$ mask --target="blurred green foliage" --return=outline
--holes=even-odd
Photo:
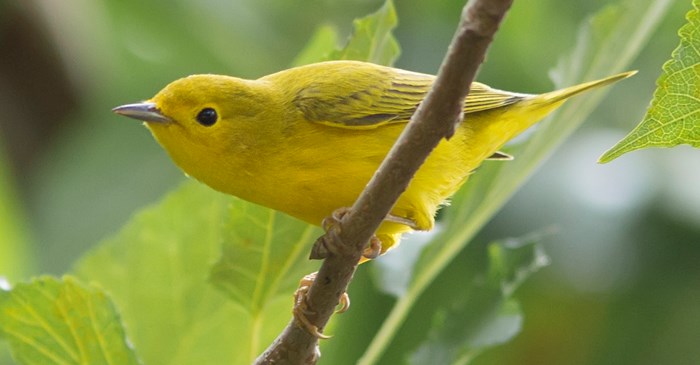
[[[21,165],[17,152],[7,151],[11,162],[0,185],[0,204],[11,208],[10,227],[20,232],[20,239],[7,239],[9,230],[0,232],[0,254],[19,269],[0,265],[0,275],[15,279],[48,272],[61,274],[88,248],[123,225],[134,211],[155,201],[184,179],[144,129],[109,113],[111,107],[149,97],[167,83],[186,74],[213,72],[253,78],[288,67],[320,24],[336,28],[340,34],[349,34],[352,19],[378,9],[381,0],[335,1],[316,0],[303,5],[295,1],[127,1],[55,2],[11,0],[0,2],[0,43],[7,54],[16,48],[31,56],[34,48],[48,49],[47,62],[66,72],[68,84],[41,83],[53,79],[45,67],[4,69],[0,75],[1,136],[12,124],[47,132],[46,139],[21,141],[38,151],[37,157]],[[506,236],[517,236],[553,224],[561,226],[555,243],[548,245],[554,264],[517,292],[526,317],[522,332],[514,342],[478,357],[475,364],[519,363],[614,364],[694,364],[700,356],[696,343],[700,323],[699,268],[700,216],[697,189],[685,187],[700,180],[691,167],[699,164],[689,153],[660,152],[622,159],[603,170],[593,164],[610,140],[610,134],[618,137],[643,115],[662,64],[678,42],[676,33],[691,2],[678,0],[634,65],[641,74],[619,86],[573,141],[564,146],[466,251],[461,252],[410,312],[416,320],[455,290],[451,284],[463,276],[470,259],[486,251],[482,243]],[[612,3],[608,0],[577,2],[517,0],[498,34],[479,79],[498,88],[535,93],[553,88],[547,73],[577,42],[577,26],[584,17]],[[396,3],[399,23],[396,33],[403,53],[396,66],[434,74],[452,35],[463,3],[404,0]],[[352,288],[353,310],[335,320],[343,329],[323,350],[351,363],[365,347],[395,301],[375,288],[367,268],[359,272]],[[401,360],[415,348],[430,326],[430,315],[402,329],[384,360]],[[69,90],[78,106],[62,114],[31,114],[24,105],[29,99],[35,106],[62,96],[53,90]],[[45,86],[31,96],[17,93],[8,73],[20,74],[23,80]],[[15,44],[11,41],[26,28],[35,28],[43,38],[35,44]],[[621,201],[617,206],[600,205],[584,190],[591,187],[608,202]],[[601,171],[627,171],[630,179],[603,176]],[[625,180],[629,185],[618,191],[614,187]],[[0,69],[10,67],[1,56]],[[599,186],[594,179],[609,177]],[[615,58],[617,49],[607,51]]]
[[[522,329],[523,315],[518,302],[509,297],[530,275],[548,264],[549,260],[539,243],[542,237],[534,236],[529,238],[504,240],[490,244],[486,255],[473,254],[469,267],[470,275],[461,278],[456,291],[440,309],[433,315],[434,321],[426,340],[415,351],[411,357],[411,364],[468,364],[487,348],[507,342]]]
[[[23,211],[14,188],[9,171],[8,163],[2,159],[0,155],[0,203],[0,247],[0,274],[8,280],[16,281],[25,277],[33,271],[33,258],[31,251],[32,246],[26,226],[26,218]]]
[[[97,288],[86,288],[79,284],[75,278],[67,276],[60,280],[50,277],[41,277],[29,283],[20,283],[9,292],[0,291],[0,326],[8,341],[12,346],[15,359],[22,364],[119,364],[130,365],[139,363],[131,346],[127,343],[123,327],[117,312],[103,291]]]

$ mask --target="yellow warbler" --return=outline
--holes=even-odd
[[[117,107],[113,112],[143,121],[177,165],[189,175],[217,190],[285,213],[316,225],[338,208],[351,206],[405,126],[434,81],[434,76],[357,61],[330,61],[289,69],[254,80],[218,75],[195,75],[176,80],[145,102]],[[515,93],[493,89],[483,84],[473,83],[464,107],[465,119],[451,139],[442,141],[425,162],[377,232],[384,252],[398,242],[401,234],[412,229],[429,230],[433,227],[436,210],[459,188],[485,159],[509,157],[497,151],[502,145],[541,119],[575,94],[632,76],[633,71],[539,95]]]

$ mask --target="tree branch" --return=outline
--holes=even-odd
[[[391,150],[349,212],[325,235],[317,241],[326,240],[328,246],[339,249],[328,253],[306,298],[310,313],[306,318],[321,330],[325,327],[341,296],[347,289],[366,245],[424,161],[442,138],[450,138],[463,116],[463,104],[479,66],[483,61],[487,49],[505,14],[512,4],[512,0],[474,0],[465,6],[460,23],[432,88]],[[262,355],[256,360],[256,364],[315,364],[319,356],[318,339],[299,326],[293,318],[286,328]]]

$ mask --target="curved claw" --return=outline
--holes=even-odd
[[[294,300],[293,315],[298,326],[305,329],[310,334],[320,339],[328,339],[332,337],[322,334],[317,326],[313,324],[308,320],[307,315],[316,313],[314,311],[310,310],[307,301],[307,293],[316,278],[317,273],[315,272],[303,277],[300,281],[299,287],[294,294]],[[350,305],[350,299],[348,293],[343,293],[339,300],[339,308],[335,313],[343,313],[349,309]]]
[[[340,299],[340,303],[339,301],[340,308],[337,309],[335,313],[340,314],[344,313],[345,312],[349,309],[350,305],[350,298],[348,294],[344,292]]]
[[[323,334],[319,331],[317,326],[313,325],[307,318],[305,312],[307,311],[303,308],[300,308],[305,304],[301,304],[294,307],[293,313],[296,321],[297,325],[304,329],[310,334],[317,338],[322,339],[328,339],[333,336],[328,336]]]
[[[338,224],[343,217],[350,212],[350,207],[342,207],[333,211],[330,216],[324,218],[321,225],[324,231],[328,232],[329,231],[338,225]]]
[[[382,249],[382,245],[380,240],[376,236],[372,236],[367,247],[363,250],[362,255],[366,260],[372,260],[376,258],[381,255]]]
[[[332,337],[325,335],[319,331],[318,327],[311,323],[307,318],[307,314],[313,314],[314,312],[308,309],[308,304],[306,300],[306,295],[310,287],[310,283],[312,283],[316,273],[314,273],[304,277],[300,282],[300,286],[294,293],[295,303],[292,312],[298,326],[305,329],[310,334],[320,339],[328,339]]]

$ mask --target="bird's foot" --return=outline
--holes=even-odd
[[[373,235],[370,239],[368,246],[363,250],[362,255],[364,259],[368,260],[372,260],[380,256],[382,252],[382,242],[377,237]]]
[[[333,211],[331,215],[323,219],[321,226],[324,230],[327,233],[317,239],[312,248],[309,258],[312,259],[325,259],[330,254],[339,255],[344,246],[336,243],[341,242],[337,236],[340,231],[340,222],[343,216],[349,212],[349,208],[345,207]]]
[[[349,213],[350,208],[344,207],[336,210],[328,217],[324,218],[321,225],[326,233],[315,242],[310,255],[310,259],[324,259],[330,254],[342,254],[343,247],[334,243],[340,242],[337,236],[340,231],[340,222],[345,215]],[[365,259],[369,260],[377,258],[382,252],[382,246],[381,241],[374,234],[362,254]],[[411,219],[388,214],[384,220],[388,222],[403,224],[415,230],[419,230],[417,223]],[[332,236],[336,236],[336,238],[328,238]]]
[[[307,294],[316,277],[317,273],[315,272],[303,277],[300,281],[299,287],[294,294],[294,302],[293,315],[298,326],[307,330],[308,333],[320,339],[327,339],[331,337],[322,334],[317,326],[310,322],[307,316],[316,314],[316,312],[310,309],[307,300]],[[347,293],[343,293],[338,304],[341,307],[336,310],[336,313],[342,313],[348,310],[350,306],[350,299]]]

